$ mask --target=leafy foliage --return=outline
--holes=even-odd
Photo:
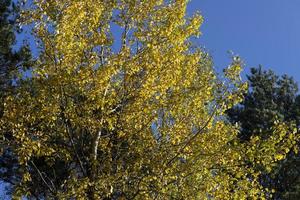
[[[13,93],[14,89],[13,80],[16,86],[17,83],[16,76],[19,70],[27,69],[30,64],[30,53],[28,47],[25,45],[19,47],[19,50],[14,50],[13,47],[15,44],[15,33],[21,31],[16,22],[19,16],[18,7],[16,4],[9,0],[0,0],[0,120],[2,116],[4,111],[4,98],[9,95]],[[18,163],[16,157],[12,153],[9,145],[8,147],[5,143],[1,143],[3,135],[1,133],[0,146],[1,150],[0,155],[0,180],[6,182],[13,183],[17,181],[19,177],[18,172],[16,166]],[[10,137],[6,132],[4,137]]]
[[[11,139],[4,139],[18,157],[20,168],[23,173],[22,179],[15,188],[15,199],[24,195],[29,198],[88,199],[201,199],[207,198],[226,199],[267,198],[272,194],[259,184],[260,169],[271,168],[279,160],[283,159],[293,146],[295,139],[294,130],[289,129],[289,125],[277,122],[272,128],[271,135],[266,141],[254,136],[248,143],[240,143],[237,137],[239,128],[224,121],[225,111],[241,101],[247,85],[240,80],[239,75],[242,68],[241,62],[235,58],[226,70],[224,78],[219,78],[213,70],[209,56],[193,45],[192,38],[200,35],[199,29],[203,18],[198,14],[186,18],[186,0],[167,1],[157,0],[137,1],[127,0],[43,1],[36,0],[24,13],[24,22],[35,24],[34,34],[41,46],[41,54],[33,67],[33,76],[18,87],[16,93],[6,98],[4,115],[0,123],[0,131],[11,133]]]
[[[251,69],[251,73],[248,77],[250,87],[243,101],[238,105],[228,111],[228,115],[233,123],[239,122],[241,126],[241,131],[239,136],[243,141],[247,141],[252,136],[259,135],[264,138],[268,138],[272,133],[273,122],[278,119],[287,123],[296,123],[299,130],[299,96],[297,96],[298,87],[293,78],[286,75],[279,77],[275,75],[273,71],[264,71],[260,65],[260,67]],[[291,196],[296,196],[300,191],[297,192],[297,183],[298,185],[300,180],[299,165],[299,154],[291,152],[272,172],[268,171],[262,177],[261,181],[265,187],[271,187],[276,189],[275,198],[294,199],[299,199]],[[285,192],[290,191],[291,195]]]

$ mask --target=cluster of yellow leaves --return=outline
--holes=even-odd
[[[45,156],[50,164],[58,160],[63,160],[69,168],[68,178],[57,185],[50,186],[46,193],[48,198],[99,199],[118,196],[129,199],[229,199],[264,198],[266,193],[258,181],[259,174],[247,161],[257,160],[264,167],[270,167],[272,163],[283,158],[293,145],[294,137],[292,132],[286,139],[287,128],[274,129],[274,137],[263,142],[258,138],[253,138],[250,144],[240,144],[237,139],[238,128],[224,121],[224,112],[242,99],[242,95],[248,86],[238,78],[243,65],[235,60],[225,72],[226,80],[218,79],[207,54],[200,50],[193,48],[191,38],[200,35],[199,28],[203,20],[199,13],[189,18],[185,16],[187,0],[168,1],[156,0],[72,0],[50,1],[35,0],[34,5],[24,12],[24,20],[35,25],[35,35],[41,43],[42,51],[33,69],[33,75],[28,84],[24,84],[19,87],[16,95],[7,98],[5,115],[1,121],[1,132],[12,132],[14,140],[11,144],[17,155],[22,166],[31,166],[33,158]],[[31,182],[29,170],[20,184],[22,194],[28,194],[24,185]],[[46,184],[53,177],[47,177]]]

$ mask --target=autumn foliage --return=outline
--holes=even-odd
[[[268,139],[262,140],[257,136],[245,143],[240,143],[237,136],[239,127],[228,122],[225,118],[225,111],[241,101],[247,85],[240,80],[239,74],[242,69],[242,62],[237,58],[233,58],[232,62],[225,70],[224,75],[219,75],[213,70],[211,57],[192,43],[200,35],[199,28],[203,20],[198,13],[191,16],[186,15],[187,0],[164,1],[160,0],[46,0],[35,0],[31,6],[29,1],[23,14],[23,23],[34,24],[33,32],[39,45],[40,51],[39,57],[32,67],[32,76],[21,82],[14,93],[6,98],[4,115],[0,122],[2,143],[11,148],[18,159],[22,178],[14,188],[14,194],[16,198],[24,195],[30,198],[61,199],[191,199],[226,199],[267,198],[272,195],[272,188],[264,188],[258,179],[262,170],[271,170],[294,146],[296,138],[293,126],[275,120],[272,134]]]

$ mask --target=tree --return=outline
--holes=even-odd
[[[12,49],[15,44],[15,33],[21,31],[16,22],[19,16],[18,6],[10,0],[0,0],[0,119],[3,114],[4,104],[4,98],[10,94],[12,94],[16,85],[18,81],[15,79],[18,71],[21,70],[28,69],[30,62],[30,55],[29,48],[25,45],[20,47],[16,50]],[[10,147],[0,142],[1,149],[0,156],[0,181],[3,181],[12,183],[18,176],[18,172],[14,169],[16,169],[17,162],[16,158],[11,153]]]
[[[265,71],[260,67],[251,69],[251,74],[247,76],[250,86],[242,102],[238,105],[228,111],[229,118],[234,123],[238,122],[241,126],[241,131],[239,136],[244,142],[255,135],[260,135],[264,138],[268,138],[271,134],[272,124],[275,120],[279,119],[287,123],[294,122],[299,129],[299,95],[297,97],[298,87],[293,78],[286,75],[279,77],[272,70]],[[288,191],[294,195],[292,196],[298,196],[294,193],[299,193],[298,187],[300,179],[299,162],[299,155],[291,152],[271,173],[267,173],[262,177],[262,181],[266,187],[272,187],[276,189],[275,198],[284,198],[293,199],[287,192]]]
[[[269,131],[272,127],[274,121],[278,119],[282,121],[293,121],[295,118],[295,114],[293,114],[293,107],[298,89],[298,87],[293,78],[285,75],[279,78],[272,70],[264,71],[260,65],[260,67],[251,69],[251,74],[247,76],[250,86],[246,95],[245,93],[244,100],[239,105],[227,111],[231,121],[235,123],[238,122],[241,124],[241,131],[240,135],[241,139],[246,140],[250,139],[251,136],[264,134],[263,137],[268,137]]]
[[[17,26],[16,21],[18,17],[18,7],[13,3],[9,0],[1,0],[0,3],[0,53],[0,97],[2,98],[11,90],[12,86],[13,79],[16,74],[16,71],[22,69],[26,69],[30,63],[30,56],[28,47],[24,45],[20,47],[18,51],[13,50],[13,46],[15,43],[15,33],[20,32],[20,28]],[[1,105],[0,116],[2,115],[2,107]]]
[[[295,136],[288,124],[276,122],[272,130],[273,135],[265,141],[255,136],[248,144],[237,141],[238,128],[224,120],[224,112],[242,99],[242,95],[247,87],[239,78],[242,65],[238,59],[234,59],[232,63],[225,71],[225,77],[219,78],[213,70],[209,56],[193,45],[192,39],[200,34],[199,27],[203,18],[198,14],[186,18],[186,0],[166,1],[157,0],[139,1],[125,0],[115,1],[107,0],[63,1],[50,0],[48,1],[36,1],[24,11],[24,22],[35,24],[34,34],[40,44],[41,53],[33,68],[32,76],[18,87],[16,93],[6,98],[4,115],[0,122],[1,132],[11,133],[11,139],[5,138],[4,142],[12,148],[18,157],[19,167],[23,173],[22,179],[15,188],[15,198],[25,195],[29,198],[56,199],[190,199],[208,198],[225,199],[231,198],[242,199],[249,197],[263,198],[271,196],[271,192],[263,189],[258,180],[259,168],[273,167],[294,146]],[[249,160],[253,161],[251,166]]]

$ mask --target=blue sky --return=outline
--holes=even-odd
[[[191,0],[188,9],[189,14],[198,10],[204,17],[205,21],[201,28],[202,35],[199,40],[199,44],[204,46],[211,53],[214,58],[216,69],[223,69],[229,62],[229,55],[226,51],[231,50],[242,57],[246,64],[245,72],[249,72],[249,68],[261,65],[266,68],[274,70],[278,74],[288,74],[293,76],[300,84],[300,0],[207,0]]]

